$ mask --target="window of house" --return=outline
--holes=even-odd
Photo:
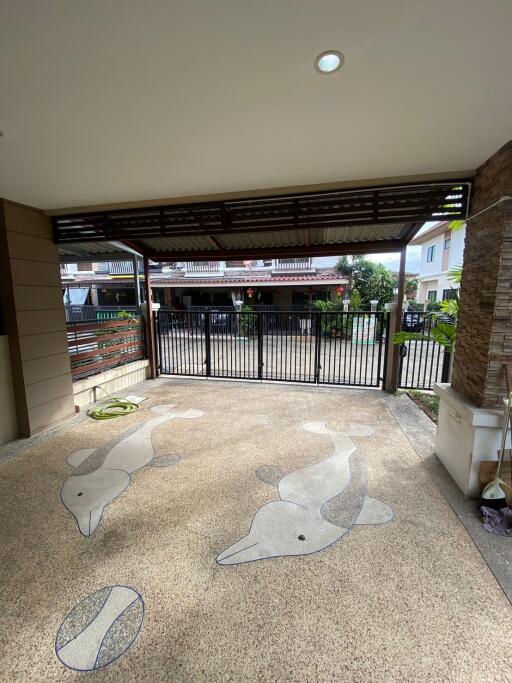
[[[81,272],[90,272],[93,270],[92,263],[82,262],[84,263],[78,263],[78,271]]]
[[[457,297],[457,292],[454,288],[450,288],[448,289],[444,289],[443,292],[443,301],[445,300],[456,299]]]
[[[435,245],[432,245],[428,247],[427,252],[427,263],[433,262],[434,261],[435,251]]]
[[[263,266],[272,266],[272,259],[263,259]]]
[[[435,290],[429,290],[427,293],[427,300],[430,302],[436,302],[437,298],[437,291]]]
[[[449,237],[444,239],[444,249],[446,250],[450,248],[451,242],[451,238]]]

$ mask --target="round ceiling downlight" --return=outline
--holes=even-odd
[[[330,74],[335,72],[343,66],[345,60],[344,56],[341,52],[330,50],[319,54],[315,60],[315,67],[318,72],[322,74]]]

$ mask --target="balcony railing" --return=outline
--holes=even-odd
[[[129,261],[116,261],[114,262],[109,262],[109,273],[112,275],[133,275],[133,262]]]
[[[134,313],[138,310],[136,306],[107,306],[83,305],[65,304],[64,308],[67,323],[71,323],[88,321],[114,319],[118,318],[120,312],[130,312]]]
[[[203,262],[191,262],[187,264],[187,272],[215,272],[219,271],[220,262],[214,261],[207,261]]]
[[[312,266],[312,258],[286,258],[284,259],[276,259],[275,264],[275,270],[298,271],[309,270]]]

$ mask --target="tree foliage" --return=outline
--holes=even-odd
[[[367,305],[372,300],[377,300],[380,306],[391,301],[394,295],[395,277],[383,264],[375,263],[367,259],[363,256],[353,256],[353,257],[341,256],[335,269],[343,275],[351,277],[352,281],[352,290],[356,289],[359,293],[361,297],[361,305]]]

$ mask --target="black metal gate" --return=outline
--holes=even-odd
[[[380,312],[257,311],[205,311],[160,311],[155,319],[159,371],[164,374],[260,380],[268,380],[375,387],[380,386],[383,374],[387,333],[387,315]]]
[[[400,360],[398,384],[399,388],[431,390],[435,382],[449,382],[451,354],[439,344],[431,338],[429,342],[425,340],[414,340],[403,343],[400,347]],[[438,317],[428,312],[418,312],[408,311],[403,313],[402,324],[402,331],[418,333],[427,337],[431,337],[431,331],[438,321]]]

